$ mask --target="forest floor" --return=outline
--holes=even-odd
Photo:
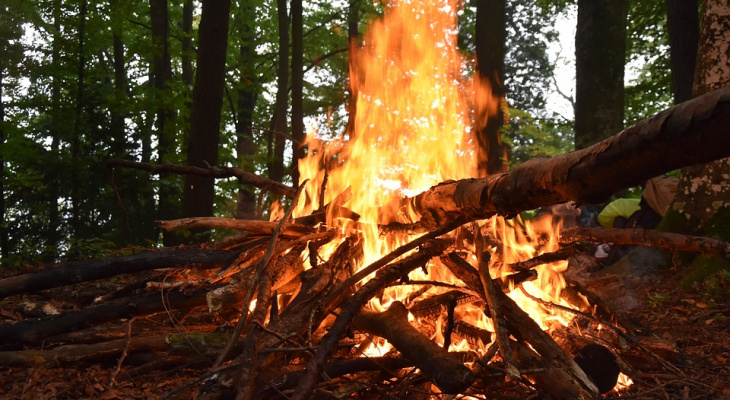
[[[676,268],[640,277],[605,274],[585,281],[603,300],[611,300],[651,332],[646,339],[654,341],[657,354],[673,364],[685,375],[681,376],[641,357],[626,361],[634,368],[633,385],[620,393],[610,392],[603,398],[658,399],[730,399],[730,291],[727,280],[719,279],[712,281],[712,287],[702,286],[690,292],[679,288],[679,271]],[[55,399],[156,399],[205,372],[207,366],[172,365],[160,370],[145,371],[138,366],[151,361],[149,357],[130,355],[119,368],[117,355],[104,361],[56,365],[44,364],[31,367],[0,367],[0,399],[10,400]],[[36,295],[12,296],[0,302],[0,320],[8,322],[20,319],[19,304],[49,299]],[[135,320],[134,329],[137,334],[175,332],[166,314],[154,317]],[[495,394],[491,399],[540,398],[530,389],[524,388],[524,396]],[[107,283],[94,283],[68,290],[84,290],[105,292]],[[120,322],[109,326],[110,331],[124,332],[126,323]],[[195,393],[193,388],[172,398],[191,399]],[[73,307],[62,301],[50,300],[50,304],[59,309]],[[217,323],[211,320],[197,320],[196,324]]]

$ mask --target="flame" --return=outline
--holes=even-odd
[[[633,380],[629,377],[623,373],[619,373],[618,380],[616,385],[613,389],[613,390],[618,392],[627,389],[633,385]]]
[[[472,127],[486,123],[486,116],[496,113],[499,103],[484,82],[469,76],[467,66],[471,62],[457,50],[457,0],[392,0],[385,4],[384,16],[371,25],[361,44],[353,49],[350,70],[352,93],[356,94],[356,113],[353,131],[331,140],[319,136],[316,130],[310,129],[307,135],[307,156],[298,162],[302,180],[309,177],[304,196],[294,211],[294,216],[307,215],[350,189],[354,197],[343,204],[362,216],[357,224],[328,215],[327,226],[340,228],[343,237],[356,228],[364,237],[364,266],[386,255],[401,243],[393,238],[380,238],[377,225],[417,218],[409,210],[394,206],[402,198],[415,195],[443,181],[477,176],[475,146]],[[483,232],[502,244],[490,267],[494,279],[509,272],[498,266],[525,260],[544,252],[558,250],[556,230],[560,228],[549,221],[536,223],[506,221],[499,216],[479,223]],[[561,274],[567,263],[559,262],[537,268],[538,280],[524,284],[529,295],[560,303],[560,292],[565,284]],[[569,323],[570,317],[547,309],[519,291],[510,294],[544,329]],[[386,289],[380,299],[375,299],[368,304],[374,311],[383,311],[394,301],[404,299],[418,287],[404,285]],[[410,280],[424,279],[463,284],[435,259],[427,272],[416,270],[410,276]],[[457,307],[456,316],[484,329],[493,330],[492,321],[484,316],[482,308],[468,304]],[[382,355],[391,348],[380,340],[362,352],[369,355]],[[320,250],[324,259],[337,243]],[[469,345],[465,341],[454,344],[452,348],[465,349]],[[321,186],[326,177],[326,191],[322,202]],[[435,341],[444,343],[438,332]]]

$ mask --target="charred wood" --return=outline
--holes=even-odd
[[[390,265],[377,273],[375,277],[364,285],[341,307],[340,312],[335,321],[320,343],[319,349],[307,364],[307,373],[300,381],[297,393],[293,396],[292,400],[305,400],[314,389],[326,360],[354,317],[368,301],[388,284],[406,275],[411,271],[425,264],[432,258],[446,250],[450,245],[452,241],[441,239],[433,239],[423,244],[420,250],[416,253]]]
[[[402,303],[394,302],[387,311],[380,313],[361,311],[353,320],[354,326],[358,329],[386,339],[406,358],[410,360],[444,393],[460,393],[466,390],[474,381],[474,376],[470,369],[466,367],[445,349],[439,346],[424,336],[408,322],[408,311]]]

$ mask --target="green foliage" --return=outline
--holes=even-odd
[[[631,1],[630,5],[627,30],[627,72],[634,72],[637,76],[629,82],[625,90],[625,122],[627,126],[657,113],[672,105],[671,80],[668,37],[666,29],[666,9],[664,0],[649,0],[647,1]]]
[[[697,257],[692,261],[692,263],[683,270],[680,285],[686,290],[702,286],[704,280],[711,277],[721,271],[730,269],[730,263],[726,260],[719,256],[710,254],[705,254]]]
[[[513,109],[509,109],[509,123],[502,128],[503,141],[509,145],[511,150],[510,157],[511,168],[531,158],[555,156],[571,151],[573,147],[573,138],[572,128],[569,122],[557,119],[537,118],[524,111]]]

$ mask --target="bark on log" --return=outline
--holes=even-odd
[[[265,235],[271,235],[280,222],[275,222],[252,220],[244,220],[215,217],[193,217],[174,220],[156,221],[156,224],[165,231],[169,231],[185,229],[196,229],[200,228],[215,229],[230,229]],[[300,237],[313,232],[304,225],[287,223],[282,228],[281,235],[289,237]]]
[[[121,339],[93,344],[80,344],[61,346],[54,349],[44,350],[0,351],[0,365],[12,367],[17,366],[31,366],[48,363],[62,365],[68,363],[90,360],[97,360],[102,358],[119,356],[126,348],[129,353],[145,351],[162,351],[167,349],[166,336],[154,336],[150,337],[137,337],[129,339]]]
[[[470,369],[466,367],[447,351],[424,336],[408,322],[408,311],[402,303],[394,302],[387,311],[380,313],[362,311],[353,319],[354,326],[358,329],[386,339],[406,358],[410,360],[444,393],[461,393],[471,386],[475,379]]]
[[[709,254],[726,255],[730,254],[730,243],[723,241],[702,237],[640,229],[594,228],[567,228],[560,233],[560,243],[571,243],[577,241],[587,241],[597,243],[611,243],[623,245],[637,245],[664,248],[676,251],[683,251]]]
[[[180,175],[187,175],[202,176],[222,179],[225,178],[236,177],[240,183],[249,184],[264,190],[268,190],[275,194],[285,196],[293,199],[296,193],[296,189],[275,181],[265,178],[259,176],[235,167],[229,167],[221,168],[212,166],[207,168],[188,166],[181,166],[168,164],[160,165],[136,162],[120,159],[111,159],[106,162],[108,168],[122,167],[148,171],[155,174],[163,174],[170,173]]]
[[[152,293],[145,296],[122,299],[109,304],[98,305],[81,310],[34,320],[24,320],[14,323],[8,323],[0,324],[0,343],[9,344],[13,343],[38,344],[49,336],[81,329],[118,319],[146,315],[167,310],[189,309],[206,305],[205,290],[197,290],[190,294],[177,292],[166,293],[163,300],[160,293]]]
[[[107,278],[126,273],[134,273],[142,271],[165,268],[189,268],[194,266],[207,269],[220,268],[228,265],[236,259],[239,251],[217,251],[190,249],[175,249],[158,251],[129,256],[79,263],[72,267],[24,274],[11,277],[0,280],[0,299],[15,294],[47,289],[83,282]]]
[[[437,226],[458,216],[465,216],[472,219],[484,219],[496,214],[509,216],[528,210],[572,200],[581,203],[594,203],[602,201],[618,190],[639,184],[648,179],[674,169],[730,156],[730,136],[726,133],[730,122],[730,86],[726,86],[671,108],[651,118],[639,122],[616,135],[585,149],[555,157],[531,159],[509,172],[476,179],[467,179],[442,183],[407,201],[413,210],[422,216],[421,222]]]
[[[581,386],[588,392],[598,394],[597,389],[576,363],[552,338],[549,334],[543,331],[536,322],[529,317],[515,302],[499,290],[495,290],[494,294],[497,301],[512,334],[520,337],[530,343],[536,351],[556,368],[561,368],[572,377],[576,385]],[[478,271],[455,253],[451,253],[441,260],[463,281],[474,290],[478,291],[482,286]]]

